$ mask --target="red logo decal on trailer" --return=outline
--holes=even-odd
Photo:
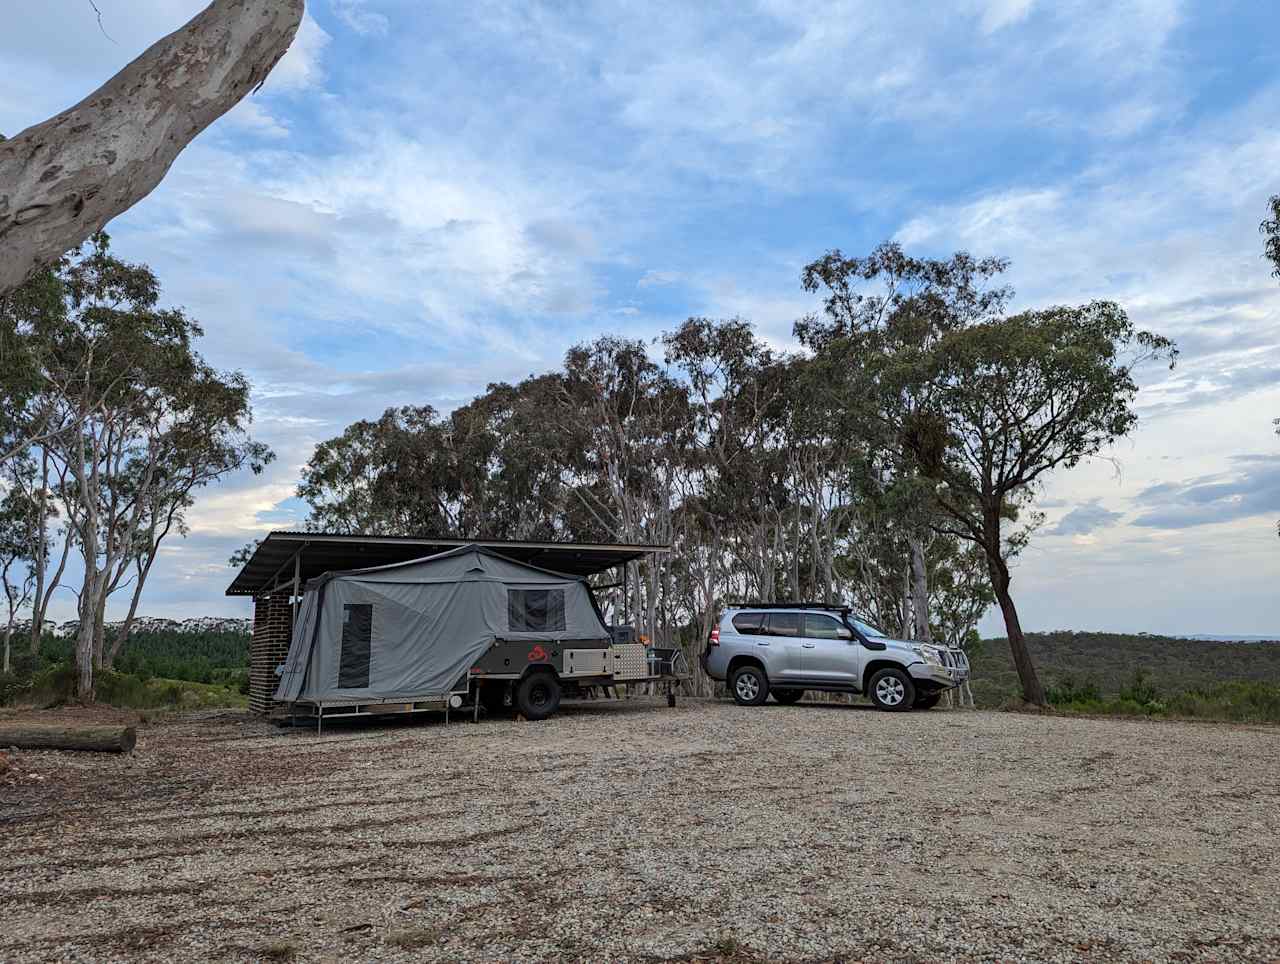
[[[539,661],[547,659],[547,654],[540,644],[532,649],[528,655],[528,661]]]

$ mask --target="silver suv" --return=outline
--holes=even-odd
[[[711,633],[701,662],[706,673],[716,680],[726,681],[736,702],[742,705],[762,705],[770,694],[781,704],[797,703],[807,690],[866,694],[879,709],[899,711],[936,706],[943,692],[968,679],[969,663],[962,650],[889,638],[885,632],[853,616],[849,607],[794,603],[787,604],[737,605],[728,607]]]

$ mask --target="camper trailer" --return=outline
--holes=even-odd
[[[277,643],[270,679],[263,679],[261,652],[251,671],[251,684],[270,685],[269,713],[277,717],[314,719],[318,726],[335,717],[428,711],[501,713],[509,709],[528,720],[542,720],[556,712],[562,698],[643,682],[663,685],[673,706],[680,654],[647,646],[630,627],[608,625],[586,576],[545,567],[517,558],[507,545],[470,543],[421,557],[361,568],[327,570],[301,583],[298,570],[290,596],[288,647],[282,654]],[[273,622],[266,612],[263,646],[258,645],[258,625],[255,619],[255,651],[270,647]],[[545,550],[541,556],[573,563],[576,557]],[[579,553],[576,569],[588,566]]]

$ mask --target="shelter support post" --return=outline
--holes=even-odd
[[[255,602],[253,631],[250,647],[250,675],[249,698],[251,712],[269,715],[277,706],[273,699],[279,680],[275,672],[277,666],[287,658],[292,633],[293,613],[289,591],[256,597]]]

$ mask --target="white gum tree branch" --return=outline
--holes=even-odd
[[[36,268],[56,261],[155,189],[186,144],[261,84],[292,42],[304,14],[304,0],[215,0],[187,24],[157,42],[79,104],[0,143],[0,296],[23,282]]]

